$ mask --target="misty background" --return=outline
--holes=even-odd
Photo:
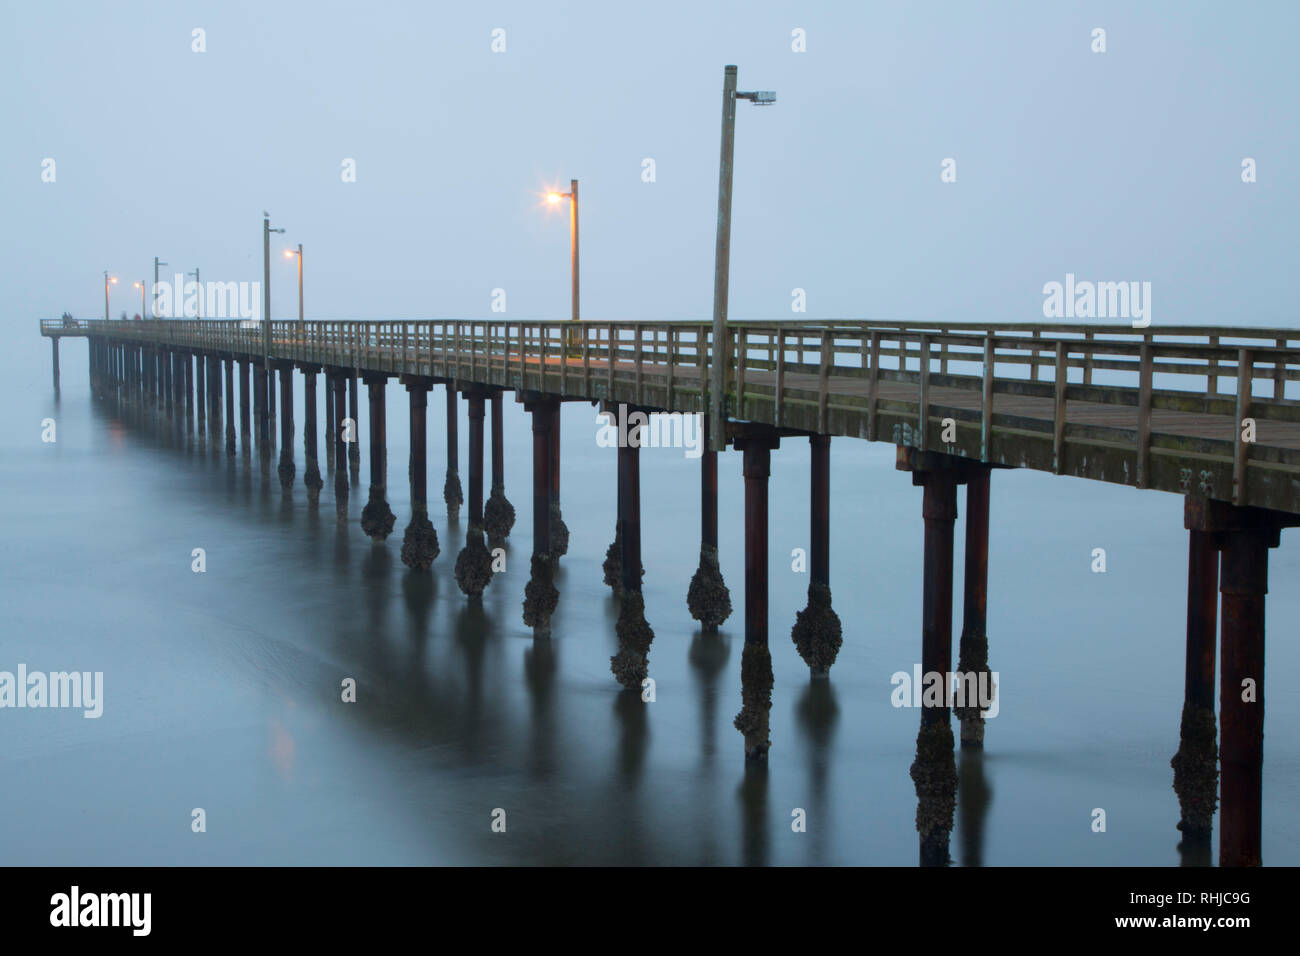
[[[616,612],[599,567],[614,530],[614,455],[596,447],[592,409],[565,405],[562,495],[572,548],[561,564],[553,642],[535,643],[520,614],[530,546],[530,435],[524,410],[505,401],[506,491],[518,510],[508,567],[472,609],[450,577],[466,526],[445,516],[442,388],[429,401],[430,512],[443,548],[430,576],[409,574],[396,556],[409,514],[405,394],[388,388],[388,489],[397,531],[375,546],[358,529],[365,478],[337,523],[329,480],[318,509],[303,501],[301,383],[296,381],[298,481],[288,498],[243,466],[89,396],[83,342],[62,342],[62,394],[55,395],[38,318],[103,316],[102,271],[115,273],[111,315],[135,314],[154,256],[208,281],[262,281],[261,211],[272,213],[272,317],[296,316],[296,268],[281,249],[304,243],[307,319],[489,318],[492,289],[507,290],[506,320],[569,316],[568,208],[545,206],[543,192],[581,180],[582,316],[597,320],[707,319],[711,313],[722,66],[737,63],[740,89],[775,89],[774,107],[738,105],[730,296],[732,319],[791,319],[791,290],[807,291],[807,318],[1042,322],[1043,284],[1064,279],[1152,282],[1152,331],[1172,322],[1295,326],[1299,6],[1289,3],[657,3],[651,4],[1,3],[0,11],[0,317],[11,344],[0,353],[1,668],[104,670],[105,716],[38,710],[0,712],[0,863],[916,863],[915,710],[891,708],[889,676],[919,659],[921,621],[921,493],[895,470],[892,446],[846,439],[833,443],[831,577],[845,641],[829,682],[813,685],[788,636],[808,586],[786,557],[807,543],[808,442],[787,438],[772,458],[770,615],[774,676],[770,773],[759,786],[745,774],[737,731],[743,586],[741,455],[719,456],[720,558],[735,610],[716,641],[702,640],[683,600],[696,560],[698,467],[671,448],[642,454],[645,590],[658,702],[628,709],[609,672]],[[989,653],[1005,694],[984,754],[963,753],[952,854],[961,864],[1176,864],[1178,803],[1170,785],[1182,703],[1187,542],[1181,497],[1017,469],[992,480]],[[1265,863],[1300,862],[1300,699],[1297,695],[1300,548],[1288,530],[1270,560],[1263,814]],[[354,710],[339,712],[339,675],[356,675],[362,691]],[[491,808],[510,808],[510,837],[489,832]],[[809,810],[808,834],[790,832],[790,807]],[[189,831],[194,806],[208,810],[210,834]],[[1092,808],[1108,809],[1108,834],[1090,831]],[[208,549],[207,573],[190,572],[194,546]],[[39,441],[44,418],[58,420],[58,443]],[[1089,571],[1096,546],[1107,548],[1108,573]],[[1244,157],[1257,160],[1258,182],[1241,182]],[[1091,52],[1095,27],[1106,29],[1107,53]],[[493,29],[506,30],[506,53],[491,53]],[[43,159],[56,160],[57,182],[41,182]],[[939,180],[947,157],[957,160],[957,182]],[[206,53],[191,53],[193,28],[205,30]],[[807,53],[791,52],[794,29],[806,30]],[[356,160],[357,182],[340,181],[343,160]],[[370,450],[362,389],[362,462]]]
[[[1292,52],[1300,14],[1295,4],[1079,3],[656,3],[625,8],[607,4],[4,3],[0,18],[2,246],[1,319],[26,331],[37,317],[102,315],[102,270],[118,275],[111,315],[140,310],[129,283],[150,277],[153,256],[212,281],[261,280],[261,211],[270,211],[282,247],[304,243],[307,318],[486,317],[493,287],[507,290],[507,319],[568,317],[567,209],[543,206],[544,189],[580,179],[583,317],[595,319],[699,319],[711,315],[722,65],[738,64],[740,89],[775,89],[774,107],[738,104],[730,315],[734,319],[791,317],[791,289],[807,290],[807,317],[1006,322],[1042,320],[1042,285],[1072,271],[1081,279],[1153,282],[1153,323],[1293,323],[1299,96]],[[272,314],[296,316],[295,264],[273,248]],[[1242,158],[1258,161],[1258,182],[1241,183]],[[940,182],[940,163],[955,158],[957,182]],[[191,53],[193,27],[206,30],[206,53]],[[1107,52],[1091,52],[1093,28],[1106,29]],[[57,182],[41,182],[41,160],[56,160]],[[492,29],[506,30],[506,53],[491,52]],[[343,159],[356,160],[357,182],[341,182]],[[793,29],[805,30],[807,53],[791,52]],[[642,159],[655,160],[656,182],[642,182]]]

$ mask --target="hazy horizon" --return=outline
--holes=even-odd
[[[1296,208],[1300,94],[1290,55],[1300,8],[1280,3],[1223,12],[1176,3],[937,5],[659,4],[630,16],[600,4],[500,4],[486,10],[415,5],[223,4],[4,4],[0,42],[5,127],[3,320],[23,327],[39,317],[102,315],[102,270],[119,275],[110,314],[140,310],[130,282],[151,277],[153,256],[212,281],[261,280],[261,212],[287,230],[272,252],[273,317],[296,315],[295,269],[280,247],[304,243],[308,318],[489,317],[491,289],[508,290],[506,319],[568,316],[567,215],[539,202],[545,187],[581,180],[583,316],[608,319],[707,319],[711,308],[722,65],[738,63],[740,88],[776,90],[774,107],[738,106],[730,317],[791,317],[791,290],[805,289],[808,318],[1041,321],[1042,284],[1064,277],[1153,282],[1153,322],[1293,323],[1292,211]],[[1257,183],[1241,182],[1243,157],[1257,161]],[[957,182],[940,182],[941,162],[956,159]],[[1091,52],[1093,28],[1106,29],[1106,53]],[[206,53],[191,52],[193,28],[205,30]],[[492,53],[493,29],[505,29],[506,52]],[[356,160],[356,182],[341,181],[343,160]],[[55,159],[56,182],[42,182],[43,159]],[[806,53],[791,51],[793,30],[805,30]],[[642,182],[643,159],[655,160],[655,182]]]

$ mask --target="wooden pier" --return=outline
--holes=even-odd
[[[714,342],[711,323],[483,320],[271,322],[228,320],[42,321],[40,333],[52,339],[56,389],[60,337],[88,337],[93,386],[190,421],[219,445],[223,372],[226,452],[234,454],[234,380],[238,377],[241,433],[249,447],[249,370],[253,373],[253,415],[264,470],[274,438],[274,371],[280,371],[280,444],[288,451],[294,429],[292,371],[303,371],[307,409],[307,492],[318,495],[321,480],[315,462],[315,375],[326,374],[326,462],[334,448],[337,494],[347,495],[349,464],[357,479],[357,381],[370,387],[371,488],[362,526],[382,540],[394,525],[385,498],[384,384],[394,377],[411,392],[413,509],[401,553],[412,570],[426,571],[439,552],[427,515],[425,398],[433,384],[447,387],[447,437],[454,442],[460,394],[468,400],[470,433],[470,543],[456,564],[462,590],[474,600],[491,579],[483,537],[499,539],[505,510],[499,396],[511,390],[533,416],[533,555],[523,617],[545,639],[558,596],[550,578],[568,543],[559,508],[559,402],[586,401],[641,410],[700,414],[714,443],[701,462],[701,564],[690,594],[691,611],[707,629],[724,621],[732,606],[717,566],[716,449],[731,445],[744,453],[746,539],[741,729],[747,762],[766,760],[772,674],[767,615],[767,488],[772,450],[785,438],[807,438],[813,446],[809,504],[815,578],[793,637],[815,680],[827,677],[842,637],[831,604],[829,465],[832,437],[894,443],[899,465],[923,491],[924,554],[921,662],[927,671],[951,672],[957,486],[967,485],[965,609],[959,671],[986,671],[988,489],[992,469],[1018,467],[1183,495],[1189,540],[1186,688],[1179,753],[1173,760],[1185,843],[1207,844],[1217,790],[1221,806],[1220,865],[1259,864],[1264,680],[1264,613],[1268,550],[1279,543],[1281,528],[1300,525],[1300,401],[1286,398],[1286,383],[1300,377],[1300,333],[1270,328],[867,322],[728,322],[724,341]],[[622,597],[614,675],[631,691],[645,679],[652,636],[641,594],[638,460],[634,449],[620,448],[615,542],[606,561],[606,579]],[[946,702],[923,713],[915,766],[922,862],[943,862],[952,821],[952,734]],[[980,708],[957,707],[963,747],[984,746]],[[483,503],[484,418],[491,402],[492,500]],[[462,500],[457,464],[451,457],[444,495],[453,518]],[[1216,638],[1222,617],[1218,730],[1213,703]],[[286,492],[295,484],[293,456],[286,454],[278,471]],[[709,416],[720,396],[724,422]]]

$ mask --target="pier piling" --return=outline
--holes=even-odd
[[[427,397],[433,383],[425,379],[403,376],[401,380],[408,390],[410,414],[410,492],[412,517],[405,531],[401,552],[402,561],[413,570],[428,570],[440,552],[437,535],[428,517],[427,496],[427,427],[426,419]]]
[[[348,445],[356,426],[355,419],[349,424],[347,412],[346,381],[343,371],[335,368],[329,375],[334,397],[334,411],[336,418],[331,424],[335,435],[334,443],[335,493],[337,497],[346,498],[349,490],[348,472],[349,462],[349,452]]]
[[[991,469],[976,463],[965,463],[966,497],[963,622],[958,649],[958,672],[964,677],[974,675],[974,688],[987,687],[993,696],[997,693],[988,664],[987,609],[989,528]],[[964,700],[954,709],[960,723],[960,740],[962,748],[983,748],[985,721],[980,703],[992,702],[976,700],[974,707],[968,699],[971,683],[966,679]]]
[[[370,440],[370,455],[369,464],[370,476],[369,497],[361,516],[361,526],[364,532],[375,541],[384,541],[391,533],[395,523],[395,517],[386,499],[386,384],[388,375],[370,373],[365,376],[368,393]]]
[[[623,478],[624,458],[620,450],[616,455],[616,521],[614,538],[607,550],[602,569],[605,584],[610,587],[616,597],[622,594],[622,564]],[[614,403],[606,401],[602,403],[602,412],[613,422],[617,422],[618,406]]]
[[[1257,866],[1262,864],[1261,831],[1264,694],[1265,609],[1268,579],[1268,550],[1279,545],[1281,528],[1300,526],[1300,515],[1189,496],[1185,500],[1185,526],[1189,531],[1208,532],[1219,548],[1220,634],[1219,663],[1219,866]],[[1189,625],[1187,699],[1204,700],[1207,680],[1213,681],[1213,665],[1204,656],[1213,654],[1210,601],[1203,592],[1211,584],[1212,561],[1203,538],[1193,545],[1196,555],[1189,554]],[[1198,803],[1193,823],[1205,816],[1207,809]],[[1203,773],[1196,787],[1202,794],[1206,785]],[[1204,760],[1203,743],[1197,757]],[[1199,732],[1206,733],[1202,716]]]
[[[505,496],[504,481],[504,454],[502,393],[501,389],[493,389],[490,398],[492,430],[492,481],[490,495],[485,505],[484,526],[489,545],[496,547],[503,545],[515,522],[515,509]]]
[[[250,364],[248,360],[239,359],[240,397],[240,430],[241,440],[246,462],[250,454],[251,446],[250,411]]]
[[[701,539],[699,565],[689,585],[687,597],[688,609],[694,619],[700,622],[704,631],[714,632],[730,616],[732,609],[729,591],[721,574],[718,549],[717,450],[713,448],[710,433],[712,426],[709,416],[703,416],[703,424],[701,466]]]
[[[551,458],[553,446],[552,435],[559,404],[557,398],[530,393],[525,399],[525,408],[532,416],[533,452],[533,550],[530,566],[530,579],[525,590],[524,623],[533,628],[535,638],[549,638],[551,617],[558,602],[558,593],[553,583],[553,560],[551,552],[551,484],[553,472]]]
[[[335,413],[335,391],[332,384],[333,380],[330,372],[326,368],[324,389],[325,397],[325,416],[326,426],[324,433],[326,467],[328,472],[332,473],[334,469],[334,460],[333,453],[336,438],[335,429],[337,419]]]
[[[195,388],[193,400],[196,422],[196,431],[200,445],[204,444],[206,437],[206,416],[207,392],[206,359],[203,353],[199,352],[194,355],[193,361],[195,380]]]
[[[358,387],[358,377],[355,371],[348,375],[348,390],[349,416],[353,423],[351,439],[348,450],[349,463],[354,472],[354,480],[359,479],[360,455],[360,441]]]
[[[320,366],[304,365],[301,368],[304,379],[304,438],[305,470],[304,482],[309,501],[315,503],[319,501],[320,491],[323,485],[317,457],[317,437],[318,433],[316,384]]]
[[[957,778],[949,708],[952,641],[954,531],[957,514],[956,490],[959,474],[949,456],[921,453],[912,470],[913,484],[923,487],[924,551],[921,668],[923,679],[921,723],[917,741],[917,756],[910,771],[918,797],[916,824],[920,839],[920,862],[922,866],[944,866],[949,858],[949,840],[954,818]],[[900,462],[911,450],[900,447]]]
[[[1180,747],[1171,762],[1174,772],[1173,786],[1178,796],[1181,816],[1178,825],[1185,851],[1195,851],[1202,862],[1208,865],[1213,816],[1217,802],[1218,780],[1218,747],[1214,697],[1216,669],[1219,568],[1219,555],[1214,533],[1194,529],[1189,531],[1185,682],[1184,704],[1180,723]]]
[[[492,574],[492,559],[484,540],[483,483],[485,389],[473,388],[466,391],[469,428],[469,516],[466,543],[456,561],[455,574],[458,585],[464,593],[472,598],[478,598],[490,582]]]
[[[458,440],[457,391],[454,383],[449,382],[446,386],[446,416],[447,468],[444,489],[444,499],[447,506],[448,517],[453,521],[458,518],[460,506],[463,502],[463,495],[458,472]]]
[[[621,583],[619,616],[615,627],[620,650],[611,659],[611,669],[619,683],[627,690],[639,690],[648,675],[648,653],[655,634],[646,620],[644,598],[642,592],[643,567],[642,562],[639,481],[639,456],[643,415],[637,415],[635,421],[630,414],[627,441],[618,447],[620,488],[618,493]]]
[[[744,646],[741,665],[742,707],[733,724],[743,735],[746,764],[766,764],[771,743],[769,731],[773,674],[768,638],[768,504],[771,452],[780,445],[775,430],[754,428],[751,432],[736,437],[734,444],[743,454],[745,540]]]
[[[296,472],[292,439],[294,422],[293,411],[293,383],[292,379],[293,365],[289,361],[278,364],[280,380],[280,402],[281,406],[280,425],[281,445],[278,475],[283,492],[288,493],[292,488]]]
[[[224,367],[225,385],[225,443],[228,456],[233,457],[236,452],[236,438],[234,404],[234,360],[230,357],[226,357],[223,362]]]
[[[562,403],[557,406],[551,437],[552,442],[551,461],[552,474],[551,483],[551,515],[550,519],[551,553],[556,560],[567,553],[569,545],[569,531],[563,519],[560,502],[561,441],[560,437],[561,429]]]
[[[1261,864],[1261,816],[1264,698],[1265,603],[1269,547],[1276,544],[1276,532],[1253,528],[1239,528],[1224,533],[1221,576],[1222,626],[1220,705],[1221,735],[1221,797],[1222,801],[1219,866],[1257,866]]]
[[[810,578],[807,607],[797,614],[791,636],[813,679],[827,679],[842,642],[842,627],[840,619],[832,607],[832,597],[829,582],[829,535],[830,435],[810,434]]]

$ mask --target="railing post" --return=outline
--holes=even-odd
[[[984,347],[981,410],[981,461],[987,463],[991,455],[991,433],[992,427],[995,368],[995,341],[991,332],[985,332]]]
[[[1219,371],[1221,364],[1217,357],[1206,362],[1210,370],[1207,376],[1207,398],[1211,398],[1218,394]],[[1209,345],[1213,348],[1218,349],[1220,340],[1219,335],[1211,335],[1209,338]]]
[[[868,440],[873,441],[877,440],[878,428],[878,398],[880,350],[880,331],[872,330],[870,334],[870,365],[868,391]]]
[[[582,354],[584,390],[589,397],[591,394],[590,344],[590,326],[583,322],[580,326],[580,330],[582,349]]]
[[[611,324],[607,326],[608,344],[607,352],[608,354],[607,395],[606,396],[607,400],[613,400],[613,394],[615,378],[615,363],[616,357],[615,336],[616,330],[615,325]]]
[[[1137,436],[1137,464],[1136,487],[1145,488],[1150,485],[1149,464],[1149,454],[1151,429],[1150,418],[1152,399],[1153,360],[1151,338],[1149,334],[1145,336],[1140,349],[1140,373]]]
[[[635,362],[635,376],[634,393],[638,404],[643,404],[642,383],[643,353],[643,327],[639,323],[634,326],[635,342],[634,348]]]
[[[1273,399],[1278,400],[1285,398],[1285,377],[1286,361],[1279,352],[1274,358],[1273,367]],[[1276,340],[1276,344],[1279,349],[1285,349],[1287,341],[1284,337]]]
[[[1061,475],[1063,464],[1063,447],[1067,413],[1066,402],[1066,390],[1068,383],[1068,355],[1064,341],[1058,339],[1055,352],[1054,412],[1053,463],[1053,472]]]
[[[828,415],[828,396],[829,372],[832,359],[830,331],[823,330],[821,334],[821,347],[819,379],[818,431],[824,434],[828,431],[827,419]]]
[[[930,340],[928,335],[922,334],[920,338],[919,371],[920,377],[919,402],[919,425],[920,435],[916,446],[922,451],[926,451],[926,443],[929,415],[929,377],[930,355]]]
[[[783,397],[785,385],[785,335],[784,330],[778,327],[775,334],[776,344],[775,362],[776,366],[776,393],[774,397],[774,419],[777,426],[782,425],[783,417]]]
[[[1240,506],[1247,503],[1247,490],[1248,444],[1244,439],[1244,430],[1243,421],[1251,415],[1253,384],[1253,357],[1251,351],[1243,348],[1238,350],[1236,414],[1234,424],[1233,504]]]
[[[738,417],[744,418],[744,403],[745,375],[748,343],[747,330],[742,328],[737,330],[736,369],[736,376],[737,400],[735,412]]]
[[[700,394],[699,409],[702,414],[708,414],[708,364],[705,360],[705,354],[708,331],[707,327],[702,326],[697,329],[696,336],[696,356],[698,368]],[[716,451],[716,445],[710,435],[709,451]],[[712,423],[709,427],[716,427],[716,423]],[[723,440],[725,448],[725,437]]]
[[[665,401],[665,406],[671,411],[673,407],[674,376],[676,361],[676,327],[670,324],[666,329],[667,341],[667,385]]]

